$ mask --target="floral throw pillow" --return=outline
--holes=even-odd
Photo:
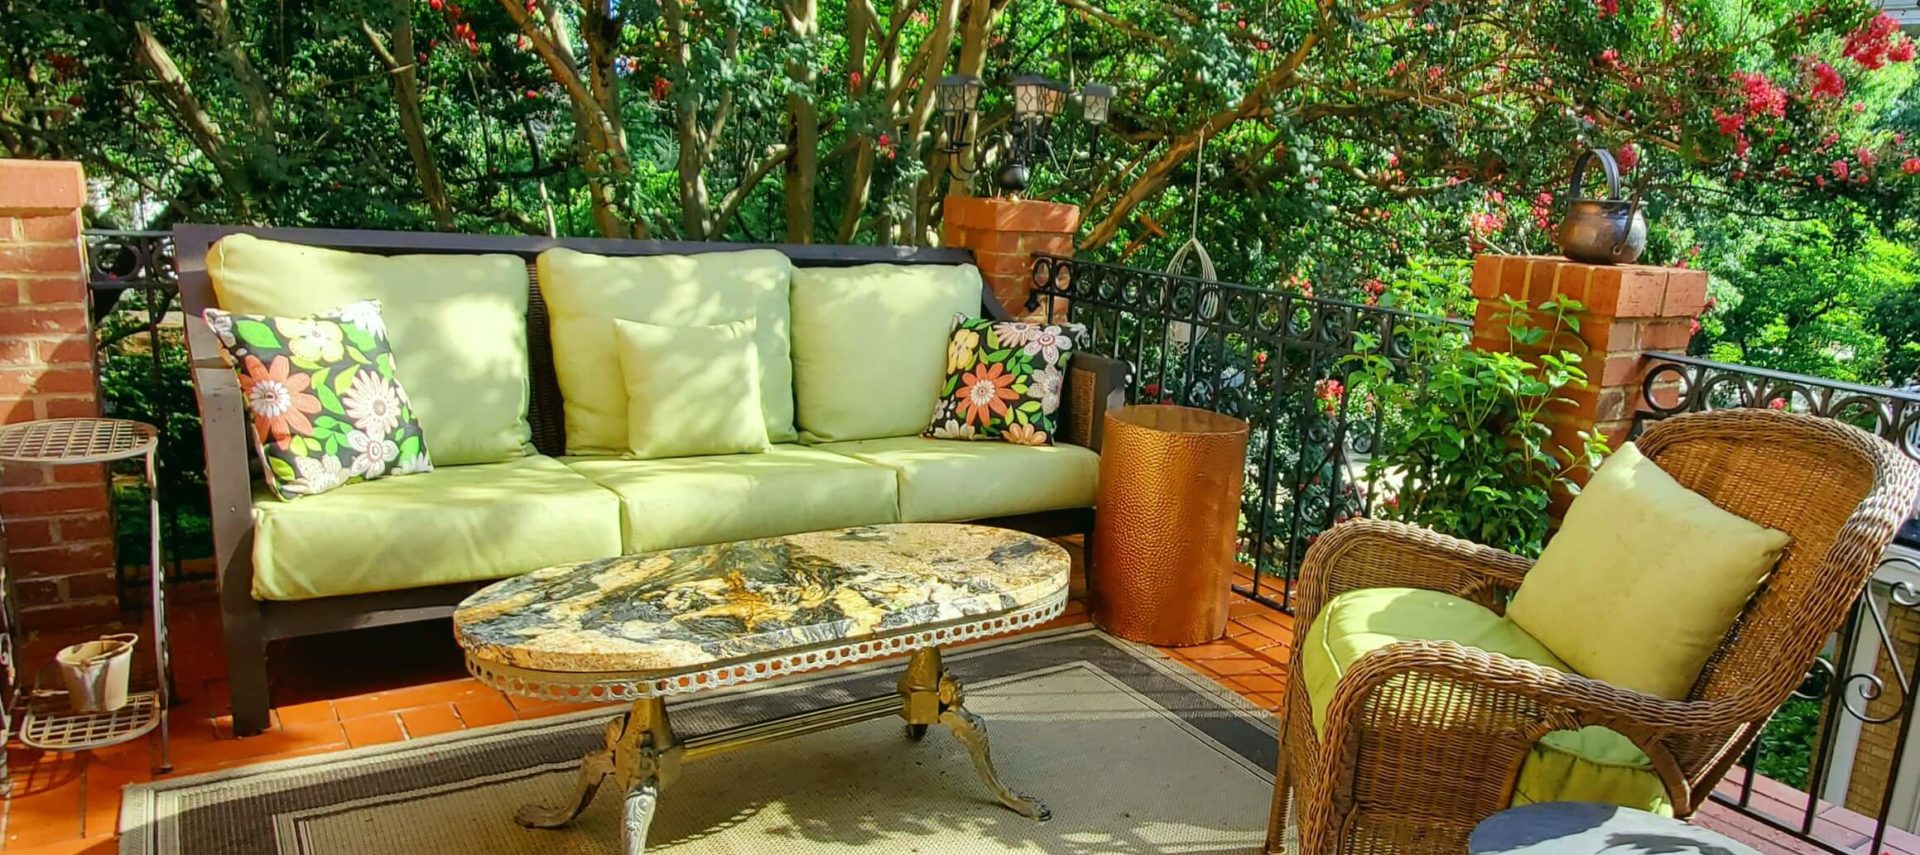
[[[943,439],[980,440],[999,439],[1023,445],[1051,445],[1066,378],[1066,364],[1077,339],[1085,337],[1079,325],[1047,325],[979,319],[960,319],[950,339],[947,376],[925,436]]]
[[[362,301],[310,318],[290,318],[207,310],[202,315],[220,341],[237,374],[253,428],[255,445],[272,488],[283,500],[321,493],[359,481],[432,470],[423,434],[397,376],[378,301]]]

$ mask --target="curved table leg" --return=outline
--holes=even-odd
[[[557,806],[530,804],[521,806],[516,813],[515,822],[530,828],[558,828],[567,825],[590,805],[603,781],[613,770],[613,759],[610,751],[603,750],[589,753],[583,758],[574,796]]]
[[[1041,821],[1051,819],[1050,810],[1041,802],[1011,789],[1001,782],[992,762],[984,719],[964,708],[964,693],[959,683],[943,666],[938,648],[927,647],[915,651],[898,685],[903,701],[900,714],[908,721],[908,737],[918,739],[929,725],[938,724],[946,726],[967,749],[982,780],[1002,804],[1022,815]]]
[[[649,777],[641,782],[626,794],[623,807],[622,843],[624,855],[643,855],[650,825],[654,815],[659,793],[657,778]]]

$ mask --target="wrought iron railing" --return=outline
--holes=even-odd
[[[1311,297],[1299,291],[1248,286],[1047,255],[1035,255],[1031,305],[1050,321],[1084,325],[1087,349],[1127,360],[1134,367],[1127,392],[1128,402],[1173,403],[1215,410],[1247,420],[1250,430],[1240,524],[1239,559],[1253,571],[1251,582],[1236,587],[1243,595],[1289,610],[1296,572],[1312,539],[1344,517],[1364,515],[1378,486],[1366,463],[1385,426],[1381,410],[1353,389],[1354,357],[1373,348],[1398,370],[1407,370],[1415,327],[1466,328],[1464,323],[1384,308]]]
[[[197,576],[184,561],[211,555],[203,459],[198,417],[180,320],[171,235],[160,231],[89,230],[86,234],[89,291],[105,415],[148,422],[160,429],[158,471],[162,501],[162,541],[175,581]],[[148,543],[143,495],[115,484],[117,540],[123,557],[144,555]],[[123,560],[120,580],[124,603],[136,604],[141,598],[123,596],[145,590],[146,561]]]
[[[1913,741],[1915,673],[1920,669],[1920,553],[1911,521],[1901,543],[1888,553],[1875,580],[1792,699],[1778,713],[1714,799],[1823,851],[1835,853],[1912,851],[1920,825],[1920,746]],[[1679,413],[1735,407],[1766,407],[1832,418],[1877,434],[1920,460],[1920,394],[1710,361],[1680,354],[1652,353],[1643,380],[1644,405],[1635,427]]]

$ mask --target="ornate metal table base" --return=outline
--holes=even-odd
[[[683,760],[766,742],[794,737],[894,714],[905,718],[908,735],[918,740],[931,725],[945,725],[967,749],[982,780],[1000,803],[1020,814],[1043,822],[1051,817],[1045,805],[1004,785],[993,767],[984,720],[964,707],[964,693],[958,681],[944,668],[938,647],[917,648],[898,684],[898,697],[881,697],[683,739],[672,733],[663,697],[637,699],[629,711],[607,723],[604,748],[585,755],[574,795],[559,806],[526,805],[515,816],[520,825],[537,828],[561,828],[584,811],[608,776],[624,791],[623,848],[628,855],[642,854],[659,793],[673,782]]]

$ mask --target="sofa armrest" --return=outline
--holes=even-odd
[[[253,529],[252,500],[252,477],[249,465],[247,412],[234,371],[225,365],[207,365],[197,358],[192,373],[202,419],[202,436],[211,509],[211,525],[218,571],[218,587],[223,601],[232,598],[251,599],[252,572],[251,551]]]
[[[1106,411],[1125,405],[1125,395],[1131,368],[1124,360],[1082,352],[1074,352],[1069,360],[1065,406],[1059,429],[1064,441],[1098,452]]]

